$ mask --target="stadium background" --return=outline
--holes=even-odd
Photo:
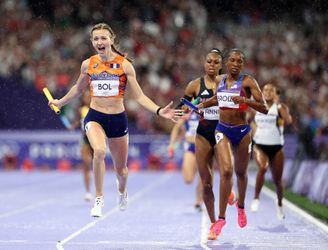
[[[140,84],[145,93],[158,103],[165,106],[171,99],[177,104],[187,83],[195,77],[202,75],[204,55],[213,47],[221,49],[236,47],[242,49],[246,55],[245,71],[256,78],[261,86],[268,82],[276,84],[281,92],[281,100],[289,106],[294,119],[293,125],[286,128],[287,150],[286,182],[296,191],[328,205],[328,185],[324,181],[328,176],[327,162],[328,158],[327,142],[328,124],[328,17],[327,13],[328,5],[327,1],[274,1],[222,1],[171,0],[167,1],[67,1],[57,0],[51,1],[5,0],[0,2],[0,89],[2,104],[0,108],[0,168],[5,170],[16,169],[56,169],[65,170],[78,168],[80,130],[68,131],[59,118],[48,107],[41,88],[47,86],[55,97],[61,97],[73,84],[79,73],[81,62],[94,53],[89,40],[91,25],[100,22],[106,22],[112,27],[122,50],[132,58]],[[167,136],[173,124],[155,116],[136,104],[127,93],[126,104],[131,135],[130,158],[130,167],[145,169],[168,169],[177,168],[181,159],[181,146],[178,150],[176,159],[172,162],[166,157]],[[63,109],[62,113],[72,122],[77,119],[78,100]],[[316,180],[319,194],[309,194],[312,179]]]

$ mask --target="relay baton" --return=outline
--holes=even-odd
[[[180,101],[184,104],[191,108],[192,110],[197,111],[198,111],[198,107],[196,106],[191,102],[184,98],[181,98]]]
[[[47,88],[45,88],[47,87],[43,88],[43,91],[48,100],[48,101],[52,101],[53,99],[52,95],[51,94]],[[51,104],[51,108],[53,109],[56,114],[59,114],[60,113],[60,109],[56,106],[53,104]]]

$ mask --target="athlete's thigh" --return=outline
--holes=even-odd
[[[283,149],[280,149],[275,155],[271,161],[272,175],[275,180],[281,180],[283,172],[284,162],[284,153]]]
[[[128,152],[128,134],[125,135],[121,137],[109,138],[108,140],[109,148],[112,158],[114,165],[114,167],[121,168],[127,166]]]
[[[91,121],[87,123],[86,128],[86,134],[93,150],[98,150],[98,149],[106,151],[106,135],[101,125],[96,122],[92,121]]]
[[[216,131],[215,132],[215,137],[216,141],[215,150],[215,154],[218,160],[218,164],[220,169],[221,174],[223,170],[229,170],[233,165],[233,154],[231,144],[229,140],[222,132]]]
[[[269,158],[266,153],[256,145],[254,145],[253,150],[253,157],[257,164],[260,168],[266,168],[268,166],[269,162]]]
[[[199,173],[203,181],[210,181],[211,183],[212,175],[212,161],[214,154],[214,150],[210,143],[202,136],[201,136],[197,134],[196,137],[196,144],[195,142],[196,148],[196,154],[195,152],[197,165],[199,172]]]
[[[244,170],[247,168],[250,156],[251,150],[251,136],[249,132],[248,134],[244,136],[234,150],[235,162],[235,169],[236,171],[240,170]]]

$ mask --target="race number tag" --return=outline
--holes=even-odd
[[[217,94],[218,102],[220,108],[224,107],[225,108],[230,108],[237,109],[239,108],[239,104],[235,104],[232,99],[233,96],[239,96],[239,93],[222,92],[218,92]]]
[[[203,113],[203,115],[204,119],[209,120],[219,120],[219,107],[217,106],[211,106],[213,107],[204,108]]]
[[[215,134],[216,145],[217,144],[223,139],[223,133],[219,132]]]
[[[107,79],[103,80],[94,80],[92,81],[93,93],[94,96],[117,96],[119,93],[119,79]]]

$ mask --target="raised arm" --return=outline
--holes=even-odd
[[[49,102],[49,105],[52,104],[56,105],[59,109],[60,108],[70,102],[74,99],[82,95],[88,83],[88,78],[87,71],[89,63],[89,59],[86,60],[81,63],[81,71],[77,81],[76,82],[72,87],[67,94],[60,99],[53,99],[55,100]]]
[[[287,107],[288,106],[282,103],[278,103],[278,110],[281,117],[284,121],[288,125],[292,123],[292,117],[289,112],[289,108]]]

